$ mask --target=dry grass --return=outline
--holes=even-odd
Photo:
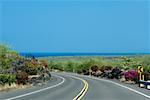
[[[14,89],[18,89],[30,87],[32,85],[19,85],[15,83],[14,83],[10,85],[9,84],[1,85],[0,86],[0,91],[6,91]]]

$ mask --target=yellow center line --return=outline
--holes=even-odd
[[[82,80],[84,84],[84,86],[82,90],[80,92],[73,100],[82,100],[80,99],[84,96],[88,89],[88,84],[86,80],[85,82],[85,80],[80,78],[80,80]]]

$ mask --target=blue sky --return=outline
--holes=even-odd
[[[79,1],[71,0],[59,0],[55,1],[51,0],[18,0],[4,0],[0,4],[0,36],[1,42],[11,45],[15,50],[22,52],[127,52],[127,53],[131,52],[135,53],[140,52],[150,52],[150,25],[149,27],[150,19],[149,21],[150,13],[148,1],[140,0],[105,0],[107,1],[101,0],[87,0],[77,0]]]

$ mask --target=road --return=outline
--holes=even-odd
[[[15,90],[7,92],[2,92],[0,95],[0,100],[76,100],[82,98],[81,100],[150,100],[150,96],[147,94],[142,93],[135,90],[133,90],[129,88],[127,88],[119,84],[114,83],[103,79],[94,78],[81,75],[74,74],[68,73],[52,73],[53,76],[51,81],[44,85],[36,86],[24,89]]]

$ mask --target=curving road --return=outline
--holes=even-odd
[[[84,87],[84,83],[80,80],[76,78],[65,76],[67,75],[61,75],[57,76],[52,75],[52,79],[48,84],[39,86],[31,87],[29,88],[16,90],[8,92],[4,92],[0,94],[0,100],[72,100],[78,93],[79,95],[79,93],[82,89]],[[62,77],[59,76],[64,76]]]
[[[24,89],[20,89],[7,92],[4,92],[0,93],[0,100],[76,100],[81,98],[84,100],[150,100],[150,92],[146,94],[141,92],[136,91],[136,90],[125,87],[122,85],[106,80],[95,78],[85,76],[81,75],[74,74],[68,73],[53,73],[53,77],[52,78],[48,84],[32,87]]]
[[[101,79],[90,77],[88,77],[80,75],[80,76],[78,74],[78,77],[80,77],[86,80],[88,82],[89,86],[88,92],[85,94],[84,99],[87,100],[150,100],[150,96],[150,92],[146,94],[149,94],[149,95],[143,96],[143,93],[142,95],[136,92],[139,92],[135,90],[135,91],[130,88],[126,87],[115,82],[114,82],[107,80]],[[147,96],[149,97],[146,97]]]

